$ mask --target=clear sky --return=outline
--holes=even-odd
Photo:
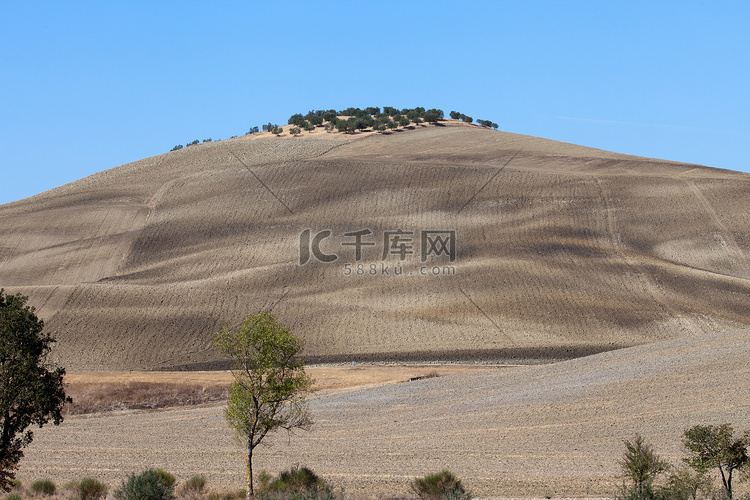
[[[625,153],[750,172],[750,1],[454,1],[265,1],[261,2],[183,1],[0,1],[0,204],[19,199],[118,165],[169,151],[173,146],[207,138],[224,139],[268,122],[285,124],[290,115],[315,109],[378,106],[439,108],[497,122],[500,129]]]

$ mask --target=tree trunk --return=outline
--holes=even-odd
[[[254,495],[253,486],[252,456],[253,449],[252,444],[250,439],[248,439],[248,445],[247,449],[248,451],[246,467],[247,471],[246,476],[247,481],[246,500],[251,500]]]

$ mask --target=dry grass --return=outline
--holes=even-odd
[[[67,415],[77,415],[129,410],[154,410],[168,408],[224,404],[233,378],[229,371],[203,372],[83,372],[68,374],[65,379],[66,394],[73,399],[73,404],[67,405],[65,410]],[[470,365],[446,365],[437,367],[426,365],[403,366],[361,365],[355,366],[312,366],[305,369],[315,380],[314,391],[341,391],[366,386],[428,378],[451,374],[493,369],[493,367]]]

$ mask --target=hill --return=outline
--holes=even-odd
[[[269,308],[307,341],[306,354],[311,361],[472,361],[529,363],[570,358],[624,347],[749,327],[750,175],[700,166],[629,156],[531,137],[451,123],[384,135],[315,134],[308,137],[246,137],[197,145],[111,169],[30,198],[0,206],[0,287],[26,294],[58,338],[57,359],[71,370],[206,368],[219,366],[210,347],[211,336],[224,321],[237,322],[248,313]],[[356,260],[356,238],[361,242],[361,260]]]

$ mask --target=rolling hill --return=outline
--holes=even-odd
[[[620,348],[750,327],[750,175],[694,165],[624,155],[553,141],[449,122],[385,135],[316,134],[299,137],[248,136],[198,145],[114,168],[0,208],[0,287],[27,295],[57,339],[55,358],[70,370],[186,369],[221,366],[211,348],[211,336],[225,321],[235,323],[251,312],[269,308],[306,341],[306,355],[310,361],[464,361],[530,363],[572,358]]]

